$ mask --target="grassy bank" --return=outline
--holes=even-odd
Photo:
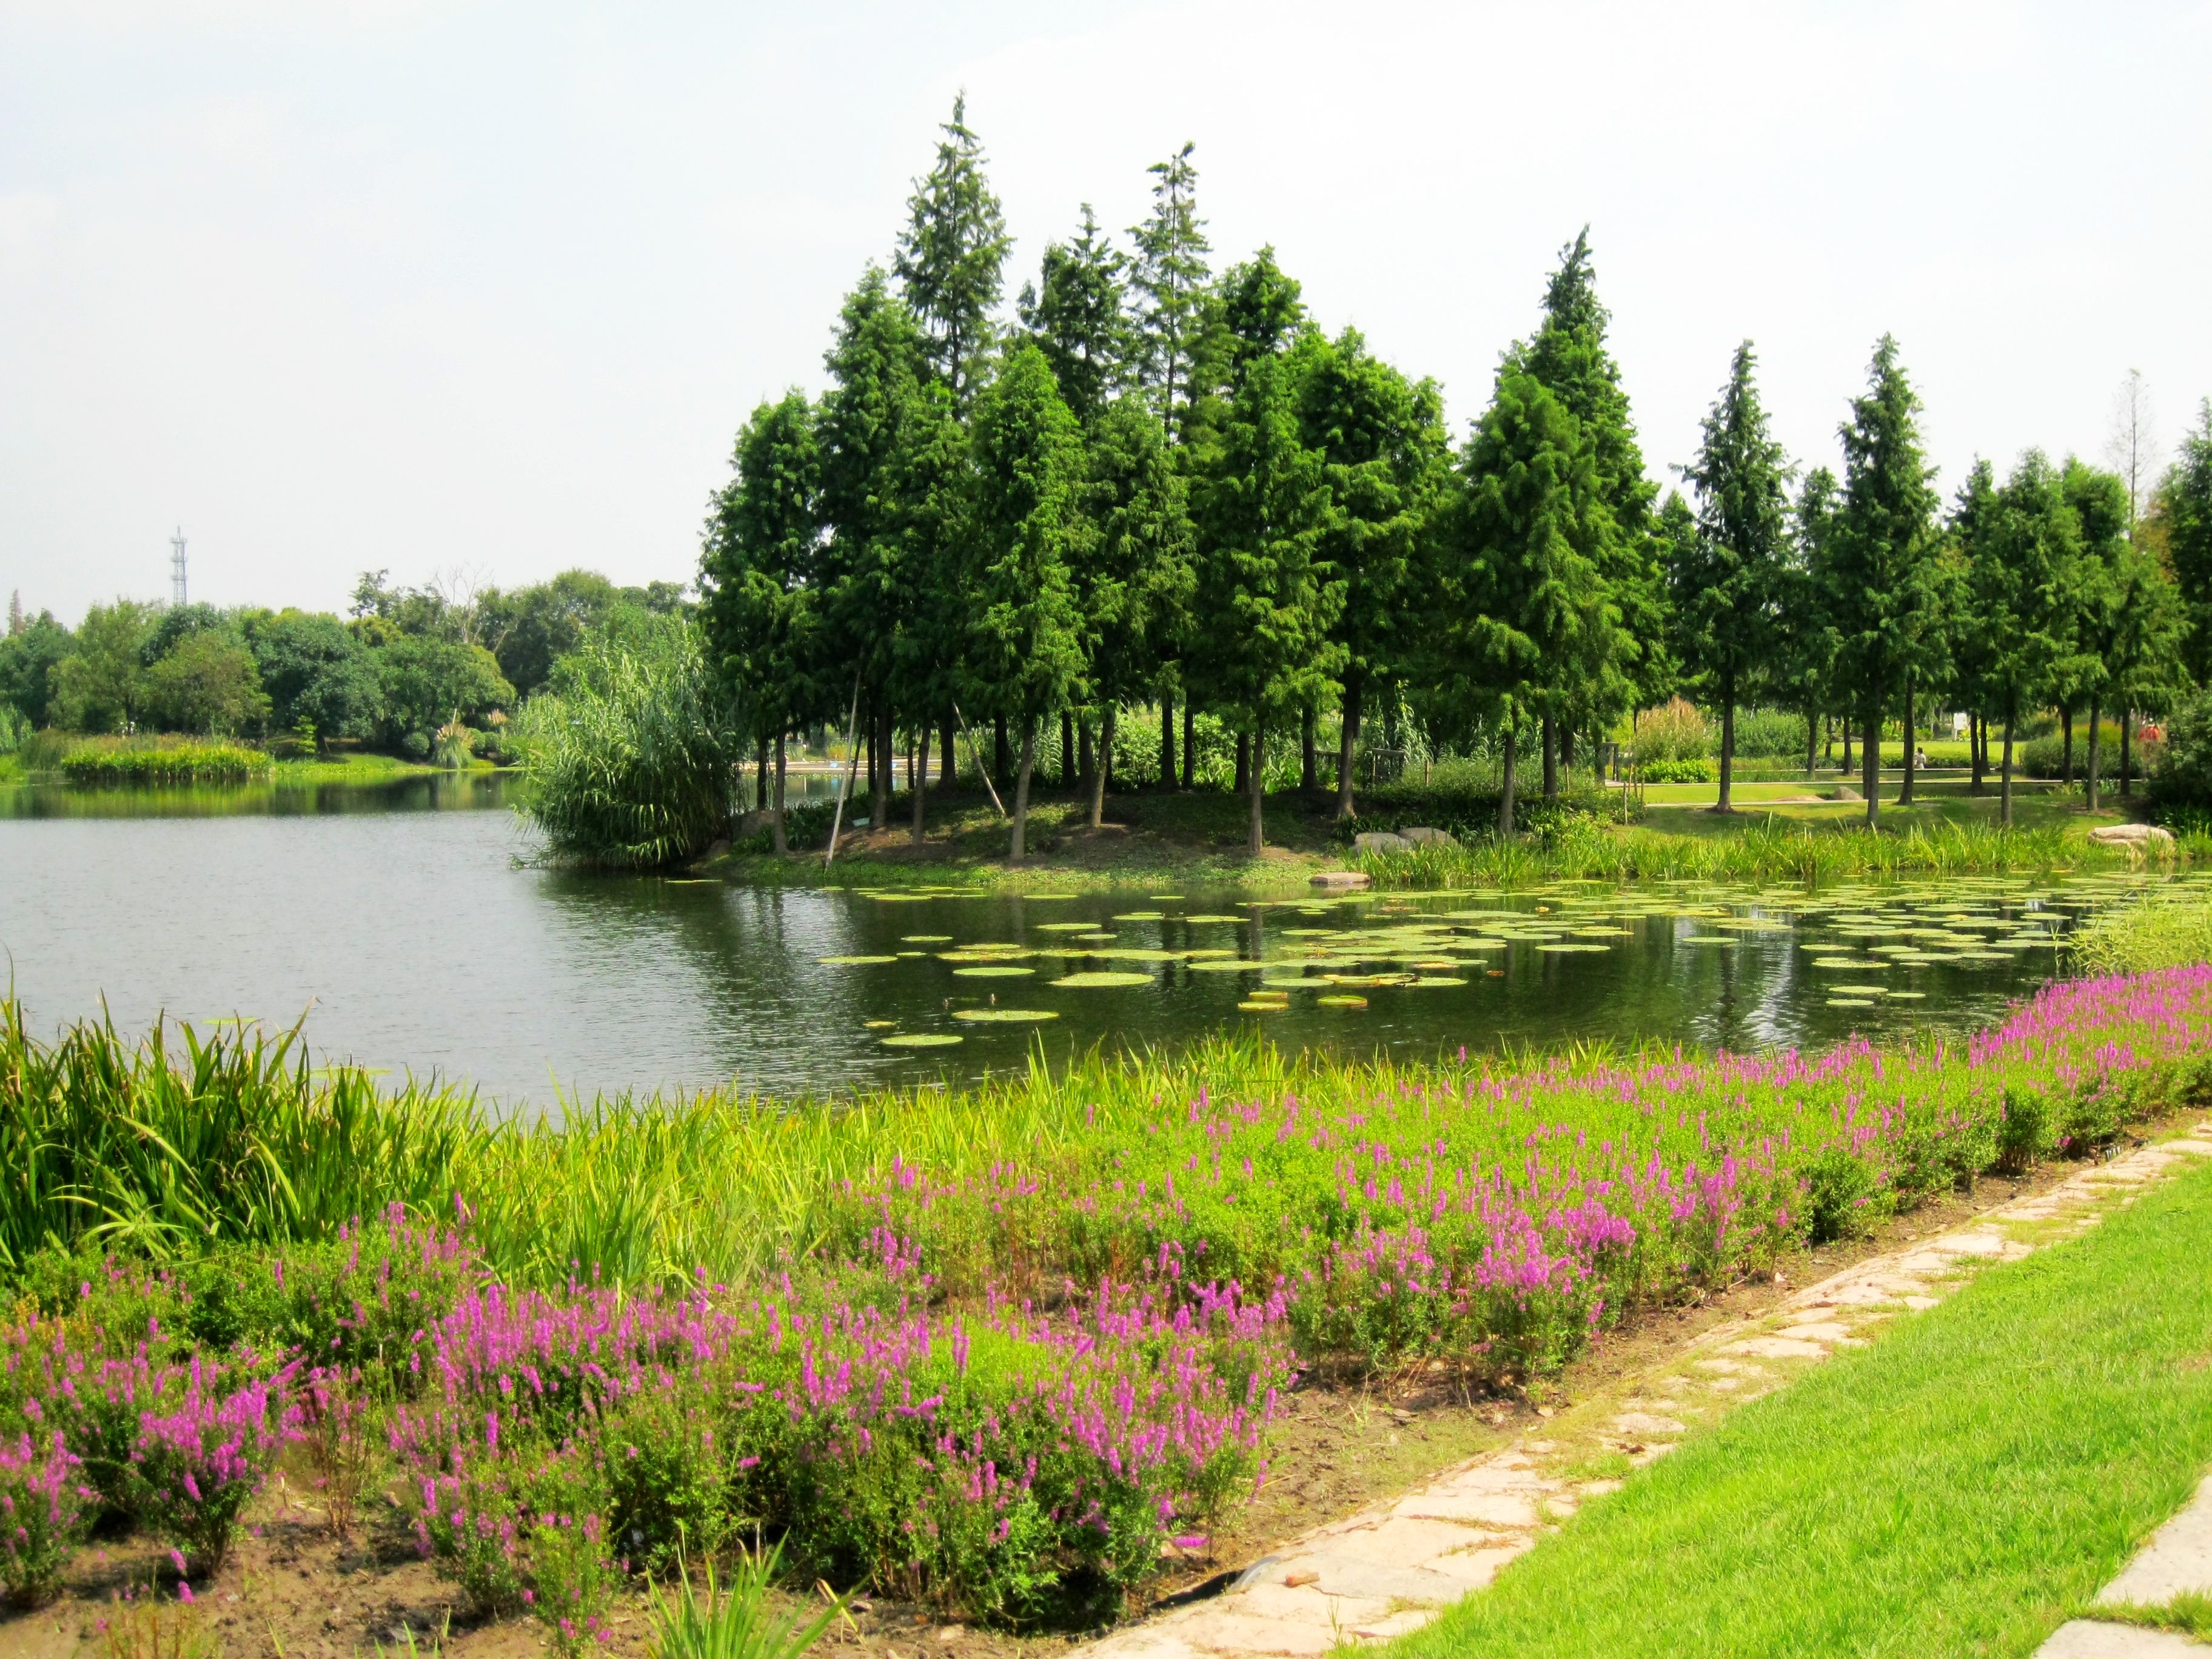
[[[2186,1502],[2212,1452],[2212,1376],[2202,1363],[2212,1328],[2212,1170],[2185,1176],[2076,1240],[1982,1278],[1935,1310],[1907,1321],[1869,1350],[1839,1357],[1771,1398],[1749,1405],[1602,1500],[1396,1652],[1468,1659],[1705,1655],[2026,1655],[2119,1570],[2148,1535]]]
[[[722,1095],[601,1103],[556,1127],[492,1124],[460,1093],[311,1070],[283,1038],[167,1032],[136,1046],[103,1025],[38,1043],[11,1006],[0,1039],[0,1243],[20,1308],[0,1373],[0,1438],[42,1437],[0,1480],[78,1480],[90,1493],[62,1528],[135,1526],[170,1540],[200,1574],[216,1571],[240,1507],[281,1459],[373,1498],[483,1615],[534,1611],[560,1642],[581,1641],[627,1573],[758,1521],[805,1571],[908,1592],[962,1615],[1016,1626],[1094,1622],[1154,1572],[1168,1540],[1195,1548],[1262,1474],[1276,1394],[1298,1373],[1441,1363],[1474,1389],[1537,1389],[1597,1331],[2003,1166],[2087,1149],[2212,1084],[2212,968],[2056,987],[1972,1042],[1746,1058],[1588,1054],[1521,1064],[1344,1065],[1247,1043],[1169,1059],[1103,1060],[956,1094],[918,1090],[816,1107]]]
[[[283,787],[311,784],[374,784],[408,777],[433,775],[454,770],[385,754],[353,752],[334,754],[326,757],[300,756],[276,759],[270,770],[271,780]],[[472,762],[462,770],[492,769],[488,763]]]

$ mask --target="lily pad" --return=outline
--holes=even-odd
[[[1153,975],[1127,971],[1092,971],[1078,973],[1053,981],[1052,985],[1063,988],[1104,988],[1142,986],[1154,983]]]
[[[903,935],[902,942],[908,944],[928,944],[950,943],[954,936],[938,934]]]
[[[1249,919],[1243,915],[1234,915],[1200,914],[1185,916],[1180,919],[1187,923],[1241,923]]]
[[[1469,982],[1465,977],[1448,975],[1423,975],[1413,980],[1414,988],[1446,988],[1464,986]]]
[[[960,967],[954,969],[956,976],[989,978],[1025,976],[1034,974],[1035,969],[1025,966],[996,964]]]
[[[864,1022],[865,1030],[877,1030],[894,1029],[896,1024],[895,1020],[880,1019]]]
[[[1249,1012],[1279,1012],[1287,1011],[1287,1003],[1279,1001],[1245,1000],[1237,1005],[1240,1011]]]
[[[1242,958],[1231,960],[1194,960],[1185,963],[1186,970],[1198,972],[1247,972],[1265,970],[1270,964],[1256,959]]]
[[[1096,931],[1097,924],[1090,921],[1056,921],[1033,924],[1033,931],[1043,933],[1085,933]]]
[[[1345,994],[1336,994],[1322,996],[1316,999],[1316,1006],[1342,1008],[1366,1008],[1369,1005],[1367,998]]]
[[[883,964],[894,963],[899,958],[894,954],[875,954],[872,955],[848,955],[824,957],[817,959],[823,964],[842,966]]]
[[[902,1048],[933,1048],[952,1046],[961,1043],[964,1039],[957,1034],[937,1033],[903,1033],[881,1039],[882,1046]]]
[[[1164,920],[1163,913],[1154,910],[1119,914],[1112,918],[1117,922],[1135,921],[1152,921]]]
[[[956,1011],[951,1018],[963,1022],[974,1023],[1033,1023],[1048,1021],[1060,1017],[1056,1011],[991,1007]]]
[[[1576,942],[1556,942],[1538,945],[1539,952],[1553,954],[1605,952],[1609,947],[1596,944]]]

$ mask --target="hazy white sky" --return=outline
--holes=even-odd
[[[72,621],[94,598],[166,595],[168,534],[185,526],[197,599],[337,606],[365,567],[412,582],[454,566],[510,586],[581,563],[630,581],[692,574],[703,506],[748,410],[793,382],[816,389],[836,305],[870,258],[884,258],[954,93],[964,86],[1015,235],[1008,298],[1088,199],[1111,228],[1144,213],[1147,164],[1192,138],[1219,264],[1272,241],[1326,327],[1357,324],[1385,356],[1443,381],[1455,429],[1480,410],[1499,349],[1528,328],[1555,252],[1585,221],[1652,470],[1685,459],[1738,339],[1755,339],[1778,433],[1802,462],[1833,462],[1835,428],[1881,331],[1899,336],[1947,495],[1974,454],[2104,450],[2116,383],[2139,368],[2171,441],[2211,390],[2212,3],[1358,4],[593,5],[422,0],[0,0],[0,584]]]

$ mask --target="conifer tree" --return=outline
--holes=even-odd
[[[1079,690],[1085,668],[1081,621],[1073,572],[1088,532],[1080,501],[1085,449],[1078,423],[1059,395],[1043,354],[1032,343],[1013,351],[996,380],[978,397],[971,428],[974,488],[971,534],[974,674],[994,710],[1012,719],[1020,738],[1009,859],[1022,862],[1039,721],[1066,708]]]
[[[2067,597],[2079,550],[2079,525],[2065,500],[2058,475],[2040,452],[2028,451],[2003,485],[1992,493],[1970,483],[1954,525],[1964,555],[1978,638],[1976,654],[1996,712],[2002,717],[2005,730],[2001,774],[2000,822],[2008,828],[2013,822],[2013,764],[2015,732],[2021,709],[2036,706],[2065,676],[2071,651]]]
[[[1804,477],[1793,508],[1789,561],[1784,569],[1777,665],[1808,725],[1806,769],[1808,775],[1814,770],[1822,719],[1832,707],[1837,651],[1835,628],[1826,605],[1838,490],[1834,474],[1826,467],[1815,467]]]
[[[1333,344],[1316,336],[1303,344],[1299,373],[1301,441],[1319,454],[1330,498],[1321,556],[1346,595],[1332,635],[1341,653],[1341,723],[1337,767],[1337,817],[1352,817],[1354,756],[1369,684],[1395,685],[1415,646],[1413,568],[1420,543],[1449,473],[1449,451],[1439,392],[1432,381],[1414,382],[1369,353],[1362,336],[1348,328]]]
[[[1776,635],[1787,538],[1786,455],[1771,436],[1753,377],[1756,357],[1747,339],[1735,352],[1728,384],[1705,420],[1699,456],[1681,471],[1699,498],[1694,536],[1668,540],[1672,605],[1680,660],[1722,704],[1722,736],[1717,812],[1730,812],[1735,708],[1746,682],[1769,658]]]
[[[1447,726],[1467,731],[1476,718],[1486,718],[1500,734],[1503,767],[1498,834],[1513,832],[1519,738],[1527,721],[1556,716],[1608,651],[1618,622],[1601,563],[1613,529],[1602,498],[1595,452],[1565,406],[1540,380],[1509,362],[1458,463],[1455,495],[1442,524],[1431,610],[1431,646],[1426,669],[1432,703]]]
[[[955,407],[964,411],[974,397],[981,366],[994,342],[994,313],[1001,296],[1003,262],[1011,244],[1000,201],[987,183],[981,140],[965,123],[964,92],[957,97],[950,122],[943,124],[935,165],[927,176],[916,181],[908,204],[909,222],[899,239],[893,264],[907,304],[925,331],[929,363],[951,392]]]
[[[1017,305],[1021,321],[1047,357],[1066,403],[1087,430],[1122,386],[1129,373],[1137,338],[1127,311],[1126,278],[1128,259],[1100,234],[1091,204],[1084,204],[1080,232],[1072,242],[1048,245],[1038,283],[1025,286]]]
[[[1283,355],[1260,352],[1250,355],[1244,374],[1223,408],[1215,447],[1195,492],[1194,515],[1200,534],[1199,613],[1208,620],[1206,659],[1208,685],[1224,707],[1236,710],[1251,744],[1246,784],[1249,797],[1249,851],[1256,858],[1264,845],[1263,807],[1266,740],[1268,726],[1316,702],[1341,660],[1341,647],[1330,637],[1344,595],[1322,557],[1330,502],[1321,456],[1300,441],[1295,368]]]
[[[1876,345],[1867,392],[1851,403],[1851,418],[1840,428],[1846,469],[1827,598],[1837,626],[1839,672],[1863,726],[1863,782],[1869,825],[1878,823],[1881,725],[1885,701],[1909,686],[1908,676],[1927,661],[1941,614],[1933,520],[1935,500],[1915,419],[1922,406],[1900,367],[1896,340],[1886,334]]]
[[[1129,281],[1140,300],[1138,313],[1138,373],[1172,439],[1179,442],[1192,397],[1190,370],[1202,323],[1204,298],[1209,275],[1206,257],[1211,249],[1194,203],[1198,173],[1191,160],[1195,143],[1187,143],[1174,156],[1153,165],[1153,210],[1145,222],[1130,229],[1136,253]]]
[[[2190,676],[2199,684],[2212,684],[2212,398],[2202,404],[2197,425],[2183,437],[2173,463],[2159,487],[2153,506],[2152,538],[2162,546],[2185,606],[2186,623],[2185,659]]]
[[[1607,721],[1628,708],[1656,701],[1673,689],[1674,674],[1665,650],[1665,585],[1651,519],[1657,488],[1645,475],[1643,457],[1620,371],[1605,343],[1610,315],[1597,296],[1587,226],[1561,253],[1560,265],[1546,285],[1543,324],[1534,338],[1510,352],[1510,365],[1543,385],[1574,420],[1582,441],[1589,448],[1603,536],[1590,550],[1618,624],[1591,642],[1578,682],[1556,689],[1543,718],[1546,793],[1556,794],[1555,744],[1562,720]]]
[[[702,620],[708,654],[760,739],[774,742],[775,762],[770,823],[775,852],[787,851],[784,812],[787,733],[821,712],[829,701],[820,679],[815,603],[822,532],[819,515],[820,462],[813,409],[796,388],[777,404],[761,404],[738,434],[732,459],[735,477],[712,501],[701,562]]]

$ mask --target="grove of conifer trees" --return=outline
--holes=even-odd
[[[1586,231],[1563,251],[1532,333],[1504,353],[1487,406],[1455,448],[1437,387],[1376,358],[1355,329],[1325,337],[1270,248],[1217,273],[1211,266],[1190,145],[1152,167],[1152,211],[1120,248],[1089,209],[1002,315],[1007,235],[979,141],[957,102],[887,270],[872,264],[842,306],[819,399],[793,391],[747,421],[707,526],[700,582],[708,647],[781,781],[789,733],[856,725],[881,825],[901,733],[926,778],[933,753],[950,779],[956,742],[972,744],[1011,794],[1012,857],[1020,860],[1042,738],[1080,735],[1095,826],[1117,720],[1157,710],[1162,781],[1192,782],[1194,714],[1204,710],[1233,732],[1257,853],[1269,744],[1302,741],[1310,786],[1317,716],[1336,714],[1338,812],[1353,812],[1354,750],[1372,710],[1407,708],[1437,743],[1498,757],[1504,833],[1526,787],[1553,796],[1623,715],[1686,691],[1720,714],[1719,810],[1729,810],[1736,708],[1752,700],[1805,719],[1808,768],[1826,726],[1858,738],[1871,823],[1884,722],[1905,722],[1904,800],[1911,799],[1915,721],[1937,705],[1970,711],[1975,786],[1993,769],[2011,822],[2014,731],[2031,712],[2087,713],[2087,792],[2097,804],[2103,715],[2168,708],[2212,672],[2212,403],[2161,487],[2031,451],[2004,477],[1979,463],[1948,509],[1936,492],[1898,343],[1882,337],[1840,432],[1843,468],[1796,473],[1768,429],[1749,341],[1737,349],[1679,494],[1650,482],[1607,337]],[[914,790],[914,834],[921,836],[927,791]]]

